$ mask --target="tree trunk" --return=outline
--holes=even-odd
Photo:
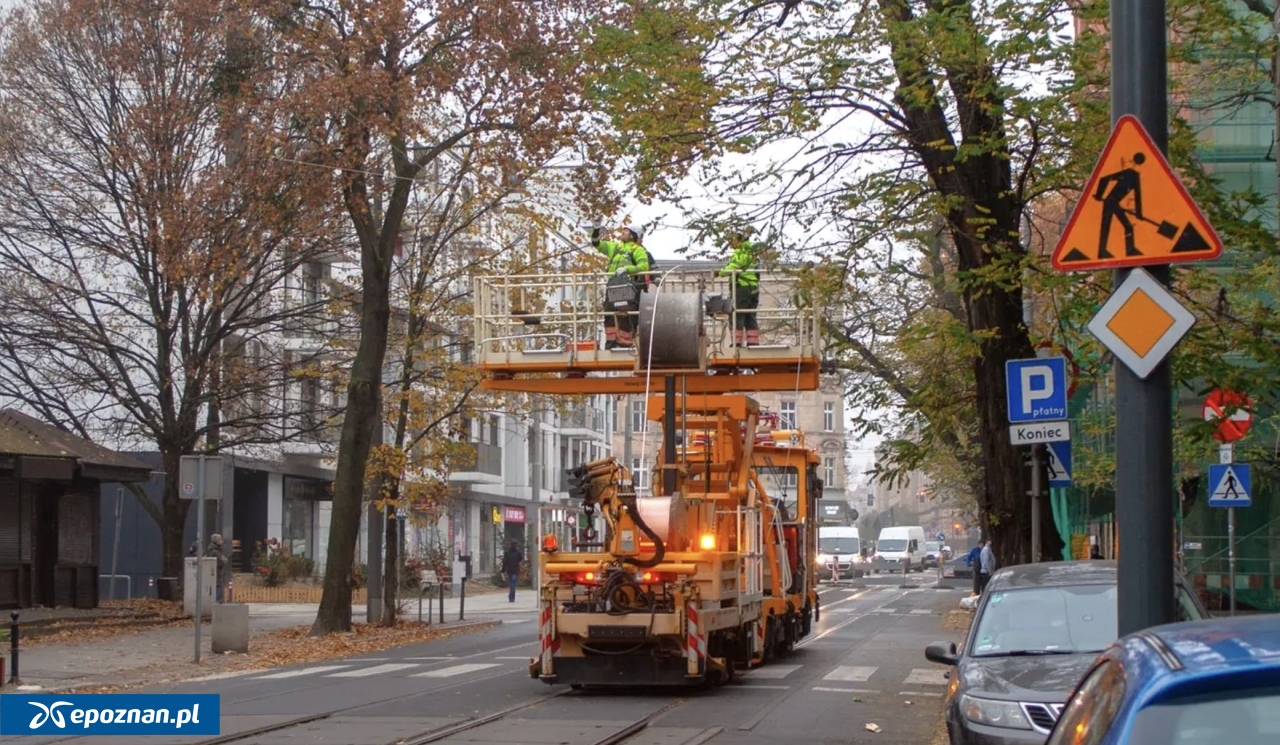
[[[184,561],[186,550],[184,531],[189,509],[193,501],[180,498],[180,479],[181,449],[165,448],[162,452],[162,461],[165,470],[164,489],[162,500],[163,519],[161,524],[162,546],[162,576],[176,578],[176,589],[181,590],[184,577]]]
[[[362,303],[359,346],[352,364],[348,388],[348,400],[341,432],[322,598],[311,632],[313,636],[351,630],[352,573],[362,509],[366,469],[375,428],[382,425],[382,372],[388,341],[389,311],[389,262],[381,260],[390,252],[382,250],[382,238],[362,248]]]
[[[1006,393],[1004,360],[1034,357],[1034,353],[1022,325],[1021,292],[985,292],[966,297],[972,329],[985,334],[980,355],[974,360],[977,397],[984,454],[984,491],[978,495],[983,534],[991,539],[999,566],[1031,562],[1030,502],[1023,448],[1013,446],[1010,441]],[[1059,554],[1063,544],[1054,526],[1051,508],[1042,511],[1042,551],[1047,555]]]
[[[384,549],[383,584],[383,598],[382,626],[393,627],[398,623],[398,606],[399,574],[397,570],[401,560],[399,555],[398,540],[400,535],[399,522],[395,510],[388,509],[386,513],[384,534],[387,536]],[[398,479],[392,490],[391,500],[394,504],[398,500]]]

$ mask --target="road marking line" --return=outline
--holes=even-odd
[[[387,658],[354,658],[350,661],[358,663],[377,662],[384,662],[388,661],[393,658]]]
[[[933,610],[926,608],[918,608],[910,610],[910,614],[917,615],[933,615]]]
[[[471,672],[487,669],[501,666],[495,663],[470,663],[412,675],[409,677],[420,678],[435,678],[450,677]]]
[[[876,608],[872,610],[875,613],[886,614],[890,614],[897,613],[899,609],[889,608]]]
[[[452,660],[456,658],[452,656],[430,656],[426,657],[408,657],[403,659],[410,661],[431,661]]]
[[[528,661],[532,658],[529,656],[522,656],[518,657],[514,656],[499,656],[491,659],[500,660],[511,660]]]
[[[904,680],[904,685],[948,685],[950,681],[946,678],[943,670],[939,669],[927,669],[913,669],[908,677]]]
[[[275,679],[283,679],[303,676],[339,670],[349,667],[351,665],[329,665],[301,669],[282,672],[259,676],[252,679],[256,680]]]
[[[504,619],[500,622],[504,625],[511,625],[516,624],[527,623],[532,621],[532,619],[522,619],[510,620]]]
[[[325,677],[339,677],[343,678],[352,677],[367,677],[411,668],[420,667],[415,663],[390,663],[363,669],[346,671],[332,674]]]
[[[872,666],[838,666],[825,676],[822,680],[837,682],[866,682],[875,672],[879,668]]]
[[[881,690],[877,689],[843,688],[826,687],[813,687],[812,691],[846,693],[869,694],[879,694]]]
[[[741,689],[777,690],[790,690],[791,686],[781,685],[756,685],[745,684],[728,687],[728,690]]]
[[[770,665],[765,667],[754,670],[747,671],[743,673],[744,677],[751,679],[782,679],[801,667],[801,665]]]
[[[939,698],[943,696],[943,693],[937,692],[911,691],[900,691],[899,695],[903,696],[932,697]]]
[[[180,681],[183,683],[190,683],[214,681],[244,676],[254,674],[261,670],[251,670],[247,671],[239,671],[219,673]]]

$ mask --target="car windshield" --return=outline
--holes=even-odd
[[[825,537],[820,537],[820,552],[828,554],[856,554],[859,550],[859,539],[856,537],[841,537],[827,536]]]
[[[1118,636],[1117,589],[1115,585],[1092,584],[1086,585],[1031,588],[992,592],[976,624],[971,657],[990,657],[1031,654],[1096,653],[1106,648]]]
[[[1131,745],[1200,745],[1213,742],[1228,742],[1232,745],[1260,745],[1280,742],[1280,686],[1219,691],[1205,695],[1167,700],[1144,708],[1136,715],[1132,736],[1126,741]]]
[[[926,542],[925,547],[926,552],[932,553],[936,553],[940,552],[941,548],[941,544],[937,542]]]
[[[907,550],[907,540],[903,539],[881,539],[877,545],[877,551],[882,553],[887,552],[903,552]]]

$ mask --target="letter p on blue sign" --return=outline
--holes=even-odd
[[[1030,358],[1006,361],[1006,384],[1009,422],[1013,424],[1033,422],[1058,421],[1067,419],[1068,386],[1066,358],[1062,357]]]

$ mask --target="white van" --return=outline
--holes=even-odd
[[[818,531],[818,541],[817,560],[819,579],[840,579],[865,576],[864,561],[858,528],[839,526],[820,527]]]
[[[877,570],[894,571],[901,571],[903,563],[910,561],[910,568],[917,571],[924,571],[924,561],[926,554],[926,537],[922,526],[896,526],[882,529],[877,540],[875,560]]]

